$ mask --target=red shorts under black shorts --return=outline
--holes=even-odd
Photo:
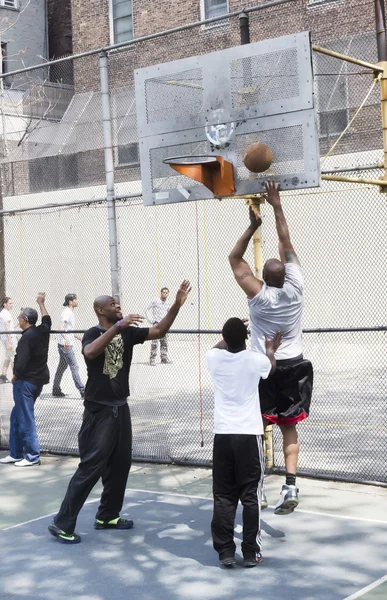
[[[266,379],[261,379],[259,385],[259,390],[262,416],[273,424],[295,424],[307,418],[309,414],[313,385],[313,368],[312,363],[301,356],[294,359],[281,360],[277,360],[277,367],[275,373]]]

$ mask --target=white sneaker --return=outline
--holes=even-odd
[[[22,460],[22,459],[13,458],[13,457],[9,455],[5,457],[1,459],[0,458],[0,463],[2,464],[15,463]]]
[[[263,487],[262,491],[261,502],[261,510],[264,510],[268,508],[268,502],[266,494],[266,491],[264,487]]]
[[[292,513],[299,503],[299,498],[298,493],[299,491],[297,487],[293,485],[289,485],[283,484],[281,492],[279,501],[278,501],[273,514],[280,515],[284,515]]]
[[[15,462],[14,466],[19,467],[27,467],[31,466],[40,465],[40,459],[34,461],[30,461],[26,459],[22,459],[17,462]]]

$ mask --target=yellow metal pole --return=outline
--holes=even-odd
[[[380,80],[381,100],[382,125],[383,137],[384,157],[384,161],[383,165],[384,169],[384,173],[383,180],[387,181],[387,61],[381,61],[377,64],[383,69],[382,75]],[[382,191],[386,191],[386,189],[382,187]]]
[[[360,178],[355,178],[343,176],[333,175],[321,175],[321,179],[327,181],[333,181],[364,184],[383,186],[387,186],[387,181],[383,180],[379,180]],[[387,143],[387,129],[383,129],[383,133],[385,137],[385,143]],[[387,158],[386,149],[385,151],[385,159]],[[387,110],[387,106],[385,106],[385,110]],[[386,168],[386,163],[383,167]]]
[[[376,64],[371,63],[361,60],[339,53],[316,45],[312,45],[313,51],[321,53],[342,60],[370,69],[376,72],[383,72],[384,68],[382,67],[380,63]]]
[[[253,236],[254,251],[254,268],[256,278],[262,279],[263,269],[262,233],[261,227],[260,226]],[[265,429],[264,437],[265,451],[265,461],[266,471],[269,472],[273,470],[274,464],[273,433],[273,425],[268,425]],[[260,206],[264,201],[263,197],[258,196],[247,200],[248,204],[252,207],[256,215],[260,217]]]

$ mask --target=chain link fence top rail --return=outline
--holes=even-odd
[[[385,331],[310,332],[304,335],[305,353],[314,363],[315,383],[310,418],[299,426],[301,445],[299,473],[358,481],[386,482],[385,461],[387,432],[385,418],[386,377],[387,357],[385,350]],[[220,339],[220,334],[191,332],[169,333],[168,338],[168,355],[173,364],[161,365],[159,349],[155,368],[149,365],[150,342],[136,347],[130,375],[131,395],[129,403],[131,409],[133,429],[133,454],[136,459],[210,465],[212,457],[213,419],[213,388],[205,362],[205,353]],[[56,334],[52,334],[49,353],[50,384],[46,386],[36,404],[36,421],[42,450],[68,454],[78,454],[77,436],[82,416],[82,400],[74,385],[69,368],[64,374],[61,387],[66,394],[63,398],[51,397],[52,383],[59,361]],[[0,421],[0,447],[8,447],[9,415],[13,405],[11,384],[1,384]],[[275,465],[277,469],[283,467],[282,441],[277,430],[275,436]],[[82,382],[86,382],[86,369],[79,343],[75,347]]]
[[[2,159],[0,170],[4,210],[39,209],[7,215],[1,218],[4,241],[4,268],[0,267],[6,294],[15,300],[15,314],[19,307],[33,304],[38,290],[45,290],[54,327],[58,326],[65,293],[73,292],[78,294],[77,327],[85,329],[95,322],[91,304],[97,295],[111,292],[99,59],[93,55],[41,67],[27,76],[9,76],[1,93]],[[142,204],[133,74],[136,68],[240,45],[239,18],[231,17],[216,26],[204,25],[151,40],[135,42],[123,51],[109,53],[109,73],[121,295],[124,312],[142,312],[165,284],[173,294],[183,277],[192,280],[194,290],[174,326],[187,329],[219,329],[229,316],[247,316],[247,301],[232,277],[226,256],[248,223],[248,213],[243,200],[211,201],[145,208]],[[381,282],[387,220],[383,197],[376,187],[324,182],[319,190],[283,194],[284,206],[293,241],[306,273],[305,328],[371,327],[386,324],[387,291]],[[361,479],[384,481],[380,462],[386,438],[381,415],[386,386],[379,360],[385,361],[383,333],[334,333],[305,335],[305,353],[316,365],[316,385],[311,419],[300,429],[305,450],[300,465],[304,471]],[[213,335],[182,335],[170,335],[173,363],[150,372],[146,366],[149,344],[138,349],[132,371],[132,409],[135,429],[134,452],[137,457],[207,463],[211,455],[212,390],[204,365],[204,351],[214,343]],[[330,57],[315,54],[315,85],[321,157],[325,156],[364,100],[372,83],[370,72]],[[379,94],[376,86],[358,117],[329,158],[323,164],[323,169],[355,169],[345,174],[379,178],[379,171],[366,170],[369,165],[377,165],[383,159]],[[37,405],[37,418],[43,449],[74,453],[81,412],[81,399],[72,397],[72,379],[66,374],[65,391],[71,394],[64,400],[51,398],[47,387]],[[368,32],[329,40],[312,30],[313,42],[373,63],[377,58],[375,35],[370,26]],[[260,13],[250,13],[250,41],[262,40],[278,20],[274,7],[265,12],[265,28]],[[272,210],[263,206],[263,257],[277,256],[277,243]],[[0,405],[7,414],[2,419],[2,445],[7,437],[10,386],[0,386]],[[297,11],[281,24],[281,36],[305,28]],[[58,354],[54,334],[50,351],[50,372],[54,373]],[[276,465],[281,466],[280,440],[276,437]],[[366,447],[359,442],[369,423]],[[253,265],[252,244],[245,257]],[[201,448],[201,419],[205,446]],[[200,391],[198,372],[205,383]],[[199,370],[198,338],[201,345]],[[77,348],[79,364],[84,364]]]

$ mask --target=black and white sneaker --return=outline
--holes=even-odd
[[[279,501],[278,501],[273,514],[280,515],[284,515],[292,513],[299,503],[299,498],[298,493],[299,491],[297,487],[293,485],[289,485],[283,484],[281,492]]]
[[[256,566],[263,561],[262,553],[258,552],[255,556],[244,556],[244,567],[247,568],[252,568]]]

